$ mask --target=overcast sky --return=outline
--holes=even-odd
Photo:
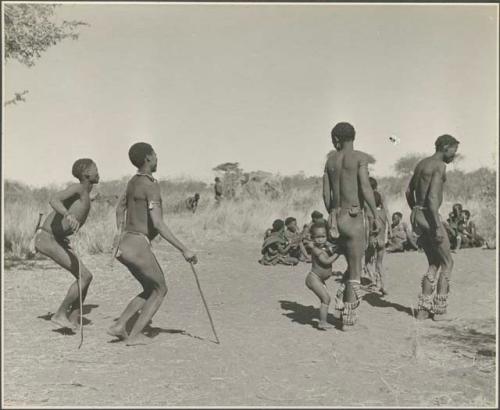
[[[5,67],[4,99],[10,99],[14,92],[30,90],[25,103],[4,107],[4,177],[36,185],[70,181],[72,164],[78,157],[93,157],[104,181],[133,173],[127,154],[130,144],[139,141],[151,142],[159,155],[158,177],[192,176],[209,182],[213,177],[212,168],[223,161],[238,161],[245,170],[264,170],[286,174],[303,171],[308,175],[321,175],[326,153],[331,149],[330,130],[337,121],[350,121],[357,130],[356,147],[372,154],[377,160],[373,173],[379,176],[391,174],[394,161],[410,152],[432,153],[435,138],[447,132],[461,140],[460,151],[466,157],[459,166],[470,171],[482,165],[492,166],[498,150],[497,5],[316,5],[186,4],[126,5],[64,4],[56,11],[62,18],[82,20],[90,24],[76,41],[68,40],[50,48],[31,69],[9,60]],[[388,141],[393,134],[402,140],[397,146]]]

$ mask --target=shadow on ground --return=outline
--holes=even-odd
[[[440,326],[435,328],[436,332],[426,337],[433,341],[446,342],[456,349],[469,351],[481,356],[495,358],[496,354],[496,345],[495,320],[493,318],[458,324],[450,324],[448,325],[440,324]]]
[[[309,325],[314,328],[317,328],[317,323],[319,319],[319,309],[314,307],[310,305],[306,306],[296,302],[283,300],[280,300],[279,302],[282,309],[290,312],[286,313],[283,313],[283,315],[289,318],[294,322],[304,325]],[[331,314],[328,313],[327,322],[334,325],[338,329],[342,328],[340,321]]]
[[[407,307],[400,304],[388,301],[380,296],[380,294],[372,293],[368,293],[363,296],[363,300],[364,300],[369,304],[374,307],[387,308],[392,308],[400,312],[406,313],[410,316],[413,316],[413,313],[411,307]]]

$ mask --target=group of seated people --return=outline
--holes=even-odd
[[[463,208],[461,203],[454,204],[447,220],[444,225],[447,232],[452,250],[458,250],[464,248],[482,247],[485,243],[484,239],[478,234],[474,222],[470,219],[471,215],[470,211]]]
[[[386,252],[401,252],[414,250],[418,250],[420,247],[418,243],[418,237],[411,229],[406,222],[403,221],[403,214],[400,212],[394,212],[392,215],[391,229],[389,231],[388,240],[386,246]]]
[[[278,264],[291,265],[296,265],[300,262],[311,263],[310,248],[311,240],[310,227],[314,224],[324,224],[329,232],[327,221],[319,211],[314,211],[311,215],[311,222],[304,225],[302,231],[299,230],[296,218],[292,217],[288,217],[284,220],[278,219],[273,222],[272,227],[266,230],[261,251],[262,257],[258,262],[264,265],[274,265]],[[331,244],[332,248],[335,245]]]

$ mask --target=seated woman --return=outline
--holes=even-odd
[[[415,235],[411,231],[406,223],[401,220],[403,216],[401,212],[395,212],[392,216],[391,231],[392,231],[388,241],[387,248],[386,247],[387,252],[403,252],[406,250],[417,250],[418,248],[416,241]]]
[[[262,265],[274,265],[279,264],[290,265],[294,265],[298,264],[299,260],[288,255],[290,247],[285,237],[285,233],[284,231],[285,225],[283,220],[278,219],[273,222],[273,226],[272,230],[264,240],[261,251],[262,257],[259,261]]]

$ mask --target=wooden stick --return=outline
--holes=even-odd
[[[192,262],[190,262],[190,265],[196,280],[197,286],[198,288],[207,313],[208,315],[211,326],[216,339],[216,344],[220,344],[219,338],[218,338],[212,318],[207,304],[204,295],[202,291],[196,271]]]
[[[79,297],[80,317],[80,343],[78,347],[78,349],[80,349],[83,343],[84,336],[83,335],[83,304],[82,297],[81,276],[81,264],[79,259],[77,256],[78,266],[78,279]]]

